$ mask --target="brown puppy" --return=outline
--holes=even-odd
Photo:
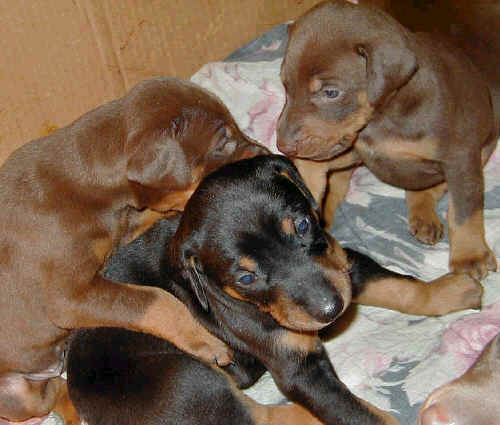
[[[498,126],[495,121],[490,92],[481,73],[462,51],[442,39],[421,33],[411,33],[383,11],[339,0],[321,3],[292,24],[281,76],[288,96],[278,127],[278,148],[289,156],[313,161],[298,160],[297,164],[317,200],[321,201],[327,193],[323,206],[326,224],[331,225],[335,210],[346,194],[353,166],[364,164],[380,179],[390,184],[406,189],[410,231],[422,242],[434,244],[444,235],[442,225],[435,211],[435,205],[448,189],[450,196],[448,223],[451,250],[450,267],[452,272],[467,273],[478,278],[486,277],[488,270],[496,270],[495,256],[485,242],[483,216],[483,182],[482,167],[495,148]]]
[[[216,97],[190,83],[168,78],[158,78],[141,83],[122,98],[93,110],[67,127],[26,145],[13,153],[0,170],[1,237],[0,242],[0,320],[3,325],[0,331],[0,417],[17,421],[45,414],[51,410],[63,385],[57,377],[61,370],[65,340],[71,329],[92,326],[115,326],[146,332],[167,339],[183,350],[210,362],[228,363],[231,351],[195,321],[184,305],[167,292],[153,287],[118,284],[102,277],[99,272],[103,263],[115,247],[134,238],[170,210],[180,210],[203,177],[221,164],[267,152],[241,133],[228,111]]]
[[[496,335],[486,347],[474,365],[461,377],[439,388],[430,395],[422,407],[419,418],[419,425],[500,425],[500,404],[499,400],[500,380],[500,335]]]

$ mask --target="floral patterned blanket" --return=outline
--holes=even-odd
[[[482,311],[465,311],[438,318],[412,316],[374,307],[354,306],[341,322],[334,325],[325,342],[332,361],[340,377],[354,393],[398,417],[403,425],[415,425],[419,406],[436,387],[459,376],[472,364],[488,341],[500,332],[500,273],[492,273],[482,282],[485,290]],[[447,273],[449,245],[447,238],[434,246],[421,245],[408,232],[404,191],[379,182],[366,168],[362,167],[355,172],[348,196],[339,209],[332,233],[343,244],[364,252],[385,266],[399,272],[413,275],[428,281]],[[236,52],[222,62],[206,64],[192,77],[193,81],[217,94],[227,105],[241,127],[247,134],[277,153],[275,129],[277,120],[284,101],[284,91],[279,78],[279,71],[287,36],[286,25],[281,25]],[[485,169],[485,216],[487,241],[499,258],[500,252],[500,148],[497,148]],[[285,398],[274,385],[271,377],[267,374],[246,393],[262,403],[283,403]],[[439,205],[439,215],[446,221],[447,200],[446,196]]]

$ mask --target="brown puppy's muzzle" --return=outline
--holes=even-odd
[[[293,157],[297,156],[298,141],[300,133],[300,119],[289,119],[289,105],[285,104],[277,123],[277,147],[280,152],[289,157]]]

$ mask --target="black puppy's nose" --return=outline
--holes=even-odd
[[[319,306],[317,313],[315,314],[315,318],[322,323],[328,324],[334,321],[342,312],[344,308],[344,302],[339,294],[335,294],[332,298],[327,300]]]

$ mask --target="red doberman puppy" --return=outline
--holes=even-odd
[[[267,152],[243,135],[225,106],[214,96],[191,83],[169,78],[157,78],[140,83],[124,97],[89,112],[70,125],[43,138],[27,144],[13,153],[0,170],[1,235],[0,240],[0,322],[0,418],[16,421],[44,415],[52,409],[63,384],[58,377],[63,361],[65,340],[71,329],[93,326],[116,326],[145,332],[167,339],[181,349],[207,361],[224,364],[232,360],[229,348],[197,323],[183,304],[167,292],[153,287],[120,284],[104,278],[100,273],[101,266],[114,248],[134,238],[170,210],[181,210],[202,177],[225,163]]]
[[[167,342],[148,335],[117,328],[75,330],[68,353],[68,384],[70,395],[82,419],[93,425],[235,425],[301,425],[323,423],[329,425],[394,425],[398,423],[392,416],[355,397],[339,379],[318,336],[318,330],[330,325],[348,306],[351,300],[419,314],[442,314],[471,306],[471,299],[480,299],[481,285],[468,275],[450,275],[428,283],[384,269],[365,255],[341,247],[321,226],[316,204],[292,162],[281,155],[264,155],[225,165],[204,179],[190,199],[181,218],[168,217],[159,221],[139,238],[116,251],[106,264],[105,275],[113,280],[141,284],[155,282],[181,299],[204,326],[234,349],[234,362],[223,368],[230,376],[181,352]],[[296,405],[278,406],[261,406],[244,396],[236,387],[249,387],[265,370],[269,370],[279,388]]]
[[[500,403],[499,399],[500,381],[500,335],[496,335],[485,348],[479,358],[463,376],[439,388],[430,395],[422,407],[419,417],[419,425],[500,425]]]
[[[382,181],[406,189],[410,231],[421,242],[433,244],[443,237],[443,227],[434,208],[438,200],[449,190],[448,224],[450,243],[450,271],[460,273],[467,273],[476,278],[484,278],[490,270],[496,270],[496,258],[485,241],[483,211],[483,180],[482,167],[494,150],[498,133],[498,109],[494,111],[490,90],[482,73],[461,50],[442,38],[423,33],[412,33],[383,11],[375,8],[337,0],[322,3],[298,19],[290,28],[290,36],[280,75],[286,90],[286,104],[279,119],[278,148],[289,157],[299,158],[297,165],[317,200],[323,202],[323,212],[327,226],[332,223],[335,210],[345,195],[354,166],[364,164]]]

